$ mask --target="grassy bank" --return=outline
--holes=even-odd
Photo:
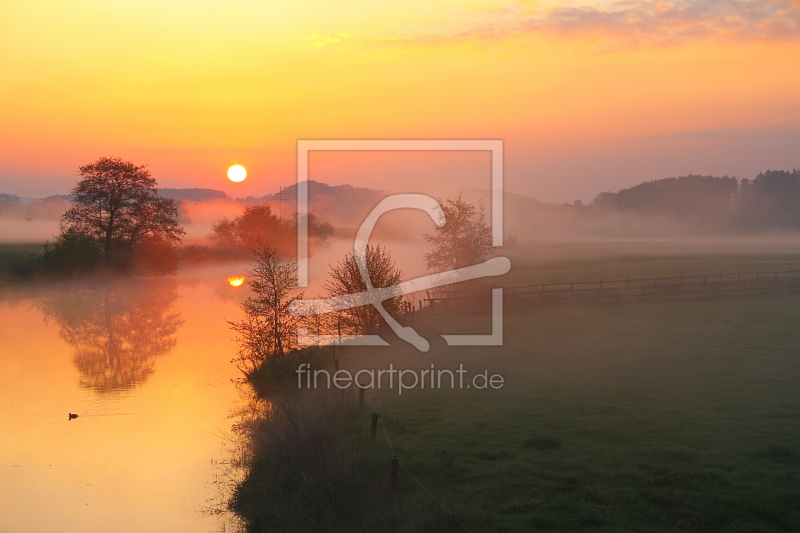
[[[391,449],[386,441],[371,443],[371,421],[359,407],[352,391],[326,390],[298,391],[296,370],[301,363],[317,369],[334,370],[329,349],[310,348],[264,364],[247,379],[262,400],[245,409],[236,427],[243,440],[241,450],[245,474],[232,490],[227,506],[245,520],[249,532],[279,531],[284,533],[299,532],[341,533],[387,531],[399,533],[418,531],[421,524],[440,532],[447,521],[434,512],[410,505],[390,488],[390,465]]]

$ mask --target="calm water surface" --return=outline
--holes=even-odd
[[[239,376],[230,361],[236,349],[226,319],[239,319],[238,303],[246,289],[229,287],[226,277],[241,271],[201,270],[172,279],[144,279],[82,287],[71,286],[37,292],[0,292],[0,532],[34,531],[39,532],[194,532],[219,531],[219,521],[200,512],[218,492],[215,463],[228,459],[222,435],[228,435],[233,421],[229,416],[242,399],[231,379]],[[79,414],[78,419],[68,420],[68,412]]]

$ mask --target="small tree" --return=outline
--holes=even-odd
[[[253,269],[247,271],[248,283],[255,295],[247,298],[241,306],[246,316],[241,322],[228,322],[236,333],[240,347],[237,358],[233,361],[243,373],[249,374],[256,370],[263,362],[272,357],[281,357],[296,347],[297,334],[296,330],[302,318],[292,315],[288,309],[294,300],[302,298],[302,293],[290,297],[297,278],[297,263],[283,260],[274,249],[262,242],[257,249],[253,250],[255,265]]]
[[[484,261],[490,253],[492,246],[491,231],[486,222],[484,203],[480,202],[477,207],[463,200],[460,193],[456,200],[448,199],[443,202],[439,200],[444,213],[445,223],[442,227],[437,226],[433,234],[426,234],[425,239],[433,245],[433,250],[425,255],[425,259],[428,269],[439,271],[461,268]]]
[[[361,273],[356,255],[351,253],[334,266],[330,266],[329,279],[323,286],[330,296],[348,295],[366,291],[367,287]],[[367,244],[365,252],[367,269],[372,286],[378,288],[388,287],[400,283],[403,274],[397,267],[389,252],[384,246]],[[382,317],[373,306],[362,306],[349,309],[342,312],[342,325],[352,331],[362,333],[365,312],[368,331],[376,331],[382,321]],[[390,315],[395,316],[399,313],[402,297],[396,297],[383,302],[383,306]]]
[[[242,244],[251,249],[259,249],[262,242],[268,242],[277,249],[283,245],[291,237],[287,228],[278,217],[273,214],[269,205],[259,204],[248,206],[242,215],[236,218],[236,233]]]
[[[58,250],[72,243],[80,241],[82,248],[89,242],[100,251],[106,266],[124,270],[136,265],[139,269],[156,273],[174,270],[175,265],[174,248],[185,233],[177,221],[178,209],[173,199],[159,197],[156,188],[156,181],[146,168],[120,159],[103,157],[91,164],[81,167],[79,173],[82,178],[71,191],[74,196],[73,205],[63,216],[61,222],[61,235],[57,238],[52,251],[56,256],[62,253],[70,254],[70,250]],[[149,245],[157,245],[160,259],[168,259],[162,264],[144,264],[135,262],[136,256],[144,251]]]

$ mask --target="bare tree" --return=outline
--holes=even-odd
[[[334,266],[330,266],[329,279],[322,287],[332,296],[354,294],[366,291],[367,287],[359,269],[357,254],[351,253]],[[379,288],[388,287],[400,283],[403,274],[397,267],[388,250],[380,245],[374,245],[366,244],[365,254],[367,270],[373,287]],[[362,306],[349,309],[341,313],[342,326],[352,332],[362,333],[366,313],[366,325],[368,331],[376,331],[383,319],[373,306]],[[399,315],[402,297],[396,297],[383,302],[383,306],[390,315],[395,316]]]
[[[296,284],[297,268],[296,263],[282,259],[274,249],[262,242],[258,248],[253,250],[255,265],[253,269],[247,271],[248,282],[255,295],[247,298],[242,307],[246,315],[241,322],[228,322],[236,333],[240,348],[234,363],[246,374],[251,373],[270,357],[280,357],[297,347],[297,328],[302,318],[289,313],[289,307],[294,300],[302,298],[302,293],[290,296]]]
[[[425,235],[426,240],[432,244],[433,250],[425,255],[425,259],[428,269],[439,271],[461,268],[484,261],[491,252],[492,244],[491,231],[486,221],[485,210],[483,202],[475,206],[463,200],[461,194],[456,199],[438,200],[443,210],[446,223],[440,227],[436,227],[434,233]]]

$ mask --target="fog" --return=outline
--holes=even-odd
[[[705,225],[678,217],[594,209],[586,206],[547,204],[525,196],[506,193],[504,199],[504,247],[495,251],[499,255],[521,260],[527,265],[553,263],[610,255],[751,254],[794,253],[800,243],[800,232],[747,228],[722,230],[711,220]],[[334,201],[331,197],[310,198],[310,212],[334,224],[334,235],[326,244],[312,243],[307,296],[319,296],[331,266],[352,251],[355,235],[360,223],[374,206],[374,199],[366,197],[352,205]],[[428,215],[420,211],[408,209],[389,212],[380,217],[369,241],[388,248],[406,280],[428,274],[424,258],[431,248],[424,235],[434,233],[435,227]],[[4,204],[0,214],[0,243],[41,243],[53,239],[59,229],[59,218],[69,204],[62,199],[53,198],[25,203]],[[182,244],[211,246],[209,235],[211,223],[223,217],[234,218],[242,213],[248,202],[233,200],[213,200],[199,202],[179,201],[181,223],[187,232]],[[237,261],[220,253],[211,262],[221,262],[220,266],[184,264],[180,269],[183,276],[198,268],[219,268],[220,280],[229,275],[242,275],[247,266],[241,253]],[[487,223],[491,217],[491,196],[487,190],[472,189],[460,191],[465,200],[473,205],[484,204]],[[288,201],[282,207],[284,220],[294,212],[294,202]],[[444,197],[455,198],[459,191],[449,191]],[[273,212],[278,212],[277,202],[272,202]]]

